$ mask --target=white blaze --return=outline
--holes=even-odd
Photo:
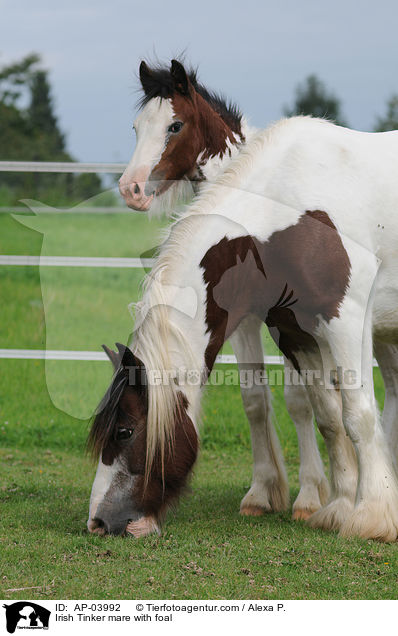
[[[95,518],[96,512],[106,493],[110,487],[113,479],[116,474],[121,468],[120,464],[117,459],[109,466],[103,463],[101,457],[98,464],[98,465],[96,474],[92,488],[90,500],[89,517],[88,523]]]
[[[149,175],[152,170],[160,160],[166,144],[167,130],[170,125],[174,120],[175,116],[170,99],[163,99],[158,97],[151,99],[135,120],[134,127],[136,131],[137,141],[134,153],[120,180],[121,185],[130,183],[135,181],[135,176],[137,172],[141,173],[145,171]]]

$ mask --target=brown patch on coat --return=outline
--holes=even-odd
[[[153,515],[160,521],[171,502],[178,498],[184,488],[197,457],[199,446],[198,436],[192,422],[187,413],[187,401],[180,392],[179,397],[180,402],[176,412],[176,419],[173,439],[170,444],[166,446],[163,464],[163,470],[160,452],[156,454],[147,481],[145,477],[146,440],[142,437],[139,444],[133,443],[132,453],[129,459],[129,468],[132,474],[140,474],[135,484],[133,495],[135,505],[147,515]]]
[[[314,335],[319,315],[328,322],[339,315],[339,307],[346,293],[351,269],[349,258],[336,228],[329,216],[324,212],[317,210],[304,213],[295,225],[273,233],[267,241],[262,242],[248,235],[232,239],[225,238],[208,250],[200,264],[204,271],[203,275],[207,288],[206,323],[211,336],[205,355],[206,366],[210,372],[217,354],[222,345],[248,313],[256,313],[268,326],[272,337],[280,349],[298,370],[298,363],[294,353],[300,350],[308,350],[317,347]]]
[[[164,193],[173,181],[180,180],[186,176],[195,181],[200,180],[200,168],[206,164],[209,159],[218,155],[222,157],[229,151],[228,143],[237,144],[232,130],[222,118],[191,85],[188,95],[174,94],[171,99],[172,104],[177,120],[182,121],[184,124],[179,134],[171,135],[159,162],[153,169],[148,181],[161,182],[156,194]],[[200,163],[196,162],[201,153]]]
[[[186,484],[190,472],[197,458],[199,443],[198,437],[193,424],[187,413],[188,402],[181,392],[178,396],[179,402],[176,409],[174,437],[166,448],[162,471],[162,464],[160,451],[156,454],[147,479],[145,475],[146,471],[147,409],[147,403],[146,396],[141,387],[126,385],[119,401],[118,410],[117,428],[102,449],[102,462],[107,465],[111,465],[116,458],[122,458],[131,474],[137,476],[131,497],[135,508],[142,511],[145,515],[151,515],[160,520],[168,505],[179,496]],[[132,430],[132,435],[128,441],[117,441],[117,432],[119,428]]]

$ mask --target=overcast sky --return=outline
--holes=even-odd
[[[165,62],[185,49],[187,59],[199,67],[199,77],[206,86],[221,91],[236,101],[253,124],[262,127],[281,116],[283,106],[292,102],[295,86],[310,73],[315,73],[341,98],[345,117],[353,128],[371,130],[377,115],[385,112],[386,101],[398,88],[398,1],[392,0],[336,0],[330,3],[319,0],[240,1],[228,0],[167,1],[83,0],[0,0],[0,66],[34,51],[41,54],[45,67],[49,69],[57,115],[67,136],[69,150],[78,159],[84,161],[127,161],[133,149],[134,139],[131,127],[135,111],[138,65],[142,58],[153,58],[154,53]]]

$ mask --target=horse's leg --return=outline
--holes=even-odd
[[[345,431],[342,419],[342,408],[340,392],[337,388],[326,388],[330,385],[326,371],[334,366],[333,360],[327,350],[321,355],[320,350],[305,351],[295,353],[304,381],[305,387],[313,409],[319,430],[324,438],[328,453],[330,465],[330,478],[331,492],[329,503],[309,517],[308,522],[312,527],[320,527],[326,529],[338,529],[353,508],[357,483],[357,462],[352,444]]]
[[[253,457],[254,461],[252,483],[250,489],[243,499],[240,508],[241,514],[248,515],[258,515],[266,512],[286,510],[289,504],[289,490],[282,452],[272,421],[271,394],[268,386],[254,382],[242,382],[241,387],[241,393],[245,412],[250,424]],[[263,353],[260,331],[262,322],[254,316],[248,316],[240,325],[231,337],[230,341],[236,355],[240,372],[244,371],[253,373],[264,368]]]
[[[342,372],[341,388],[344,426],[354,445],[358,460],[359,473],[355,507],[342,524],[340,531],[343,536],[350,536],[354,535],[386,541],[395,541],[398,534],[398,484],[386,438],[379,420],[374,393],[372,366],[373,354],[372,345],[371,302],[367,306],[366,314],[361,317],[361,312],[350,312],[350,320],[337,320],[329,332],[328,340],[337,366]],[[353,386],[353,373],[355,382]],[[362,338],[357,336],[362,333]]]
[[[388,442],[392,455],[393,462],[398,473],[398,347],[394,345],[379,342],[375,341],[374,346],[375,353],[384,382],[385,386],[385,397],[384,408],[382,416],[382,426]]]
[[[316,440],[313,419],[313,412],[307,391],[299,377],[298,378],[299,383],[290,380],[295,377],[295,372],[289,360],[285,357],[285,380],[284,393],[286,405],[290,416],[295,425],[298,441],[300,456],[300,466],[299,473],[300,491],[293,505],[293,520],[305,520],[327,502],[330,490],[328,481],[325,475],[321,458]]]

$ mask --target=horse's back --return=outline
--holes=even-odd
[[[358,223],[373,230],[373,222],[376,217],[383,223],[389,218],[398,216],[398,131],[382,133],[371,133],[361,132],[338,126],[328,121],[309,117],[296,117],[280,121],[269,129],[261,162],[253,172],[251,185],[255,187],[262,178],[263,193],[269,201],[279,202],[302,213],[308,210],[322,210],[328,213],[342,230],[353,236],[358,236]]]
[[[338,126],[325,120],[302,116],[282,120],[255,135],[219,179],[207,186],[183,216],[207,216],[199,233],[205,242],[219,240],[226,234],[233,236],[248,234],[265,241],[275,232],[296,224],[302,215],[309,211],[321,211],[327,214],[341,233],[374,252],[374,233],[377,223],[384,225],[398,214],[398,132],[378,133],[359,132]],[[395,243],[398,224],[394,222],[389,239]]]

